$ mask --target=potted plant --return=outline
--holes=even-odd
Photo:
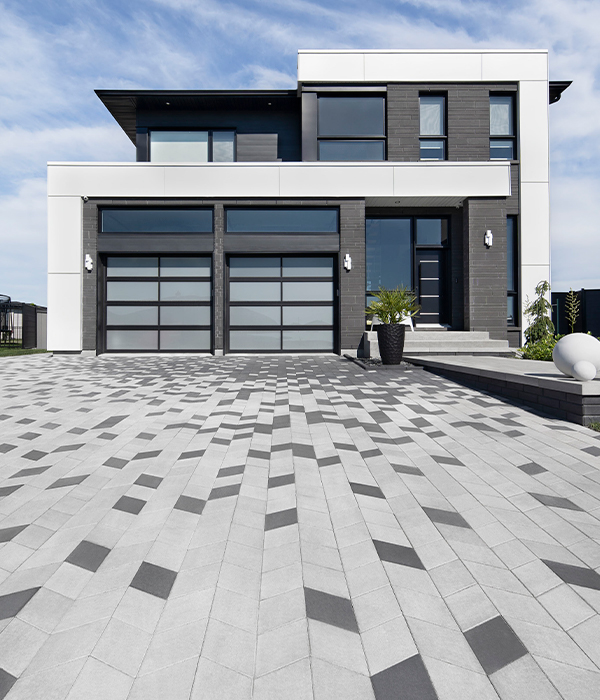
[[[407,287],[401,286],[394,289],[379,288],[378,292],[374,294],[375,299],[365,310],[365,314],[377,316],[380,322],[376,327],[381,360],[383,364],[400,364],[403,352],[405,332],[405,326],[402,321],[417,314],[420,308],[416,301],[416,294]]]

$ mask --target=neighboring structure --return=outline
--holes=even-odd
[[[13,301],[10,296],[0,294],[0,347],[31,349],[46,349],[47,331],[47,308],[31,304]]]
[[[550,272],[548,162],[548,107],[570,83],[549,83],[547,51],[299,51],[297,91],[100,91],[96,92],[137,148],[136,163],[49,163],[49,349],[59,351],[123,351],[286,352],[309,351],[356,352],[365,330],[365,295],[381,286],[407,285],[416,289],[422,306],[418,326],[489,331],[491,338],[520,343],[522,302]]]

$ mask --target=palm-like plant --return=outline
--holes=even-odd
[[[403,319],[415,316],[421,308],[416,302],[417,298],[415,293],[410,289],[404,286],[399,286],[394,289],[388,289],[384,287],[380,287],[378,292],[374,293],[375,299],[365,310],[365,313],[369,315],[376,315],[383,324],[397,324],[401,323]]]

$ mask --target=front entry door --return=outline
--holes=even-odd
[[[443,290],[444,286],[443,275],[443,250],[416,250],[417,282],[418,303],[422,306],[417,318],[418,324],[439,324],[445,322]]]

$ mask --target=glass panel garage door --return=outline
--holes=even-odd
[[[334,351],[334,316],[335,282],[333,257],[254,257],[232,256],[229,260],[228,321],[228,350],[232,352],[307,352]]]
[[[106,350],[110,352],[127,351],[182,352],[211,351],[211,261],[209,257],[108,257],[106,263],[105,317],[106,337]]]

